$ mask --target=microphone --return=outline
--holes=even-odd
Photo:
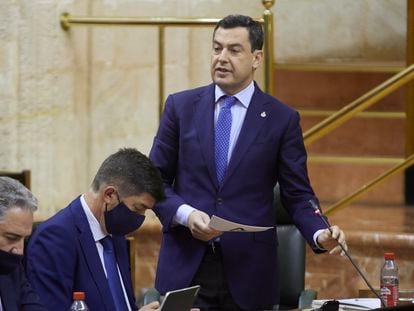
[[[369,288],[375,295],[380,301],[382,306],[386,307],[385,303],[381,296],[376,292],[370,283],[362,272],[356,264],[348,252],[342,244],[338,242],[338,244],[346,256],[352,264],[361,277],[362,277],[366,284]],[[316,215],[320,216],[327,228],[330,232],[332,234],[333,232],[329,223],[326,217],[323,215],[321,210],[315,202],[312,199],[308,201],[311,207],[313,208]]]

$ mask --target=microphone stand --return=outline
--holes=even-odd
[[[375,295],[380,301],[382,306],[386,307],[385,303],[382,298],[374,289],[370,283],[362,272],[356,264],[348,252],[342,244],[338,242],[338,244],[346,256],[352,264],[361,277],[362,277],[366,284],[369,288]],[[331,234],[332,236],[333,232],[331,226],[327,220],[322,213],[320,209],[317,205],[313,200],[309,200],[309,203],[314,210],[315,214],[319,215],[322,220]]]

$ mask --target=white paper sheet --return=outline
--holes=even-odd
[[[340,304],[339,306],[339,310],[369,310],[379,308],[381,307],[381,303],[379,299],[375,298],[354,298],[352,299],[337,299],[337,302],[338,300]],[[327,300],[314,300],[312,303],[312,308],[320,308],[324,302],[329,301]]]
[[[267,230],[273,228],[273,227],[251,226],[233,222],[226,220],[215,215],[214,214],[211,218],[209,225],[212,228],[219,231],[228,232],[230,231],[235,232],[258,232]]]

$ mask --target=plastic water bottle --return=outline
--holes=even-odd
[[[381,270],[380,285],[380,289],[381,297],[385,303],[387,307],[397,306],[399,295],[399,281],[398,268],[395,262],[395,253],[385,253],[384,256],[385,261],[383,266]]]
[[[85,302],[85,293],[83,292],[73,292],[73,302],[69,310],[70,311],[89,311],[89,310]]]

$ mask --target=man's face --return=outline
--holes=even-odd
[[[24,239],[31,235],[32,230],[33,218],[33,214],[31,211],[17,207],[9,209],[4,215],[2,219],[0,219],[0,249],[7,252],[10,252],[14,254],[23,255],[24,249]]]
[[[247,29],[243,27],[239,27],[227,29],[219,27],[214,34],[213,43],[212,55],[211,72],[212,80],[228,94],[233,95],[245,88],[254,79],[254,72],[259,66],[263,54],[261,50],[251,51],[251,45],[249,39],[249,34]]]

